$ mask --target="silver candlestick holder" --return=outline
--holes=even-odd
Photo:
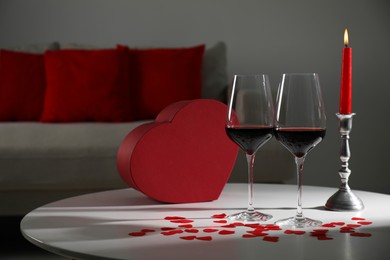
[[[356,113],[347,114],[343,114],[335,113],[339,120],[339,129],[341,136],[342,141],[340,153],[340,157],[342,164],[339,174],[341,179],[341,184],[338,191],[329,198],[326,203],[325,207],[330,210],[339,211],[359,211],[364,209],[364,205],[361,199],[354,194],[348,185],[348,181],[351,171],[348,167],[348,162],[350,158],[349,138],[349,134],[352,128],[352,118]]]

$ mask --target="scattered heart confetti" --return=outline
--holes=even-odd
[[[227,224],[229,225],[224,225],[220,227],[227,228],[233,228],[237,227],[233,224]]]
[[[161,227],[160,229],[163,231],[175,230],[177,228],[169,227]]]
[[[330,230],[326,229],[314,229],[313,232],[319,233],[323,233],[324,234],[328,232]]]
[[[357,228],[362,226],[359,224],[349,224],[345,225],[348,227]]]
[[[200,231],[197,229],[185,229],[185,232],[190,233],[197,233]]]
[[[328,223],[320,225],[323,227],[326,227],[333,228],[337,226],[332,223]]]
[[[177,216],[167,216],[163,219],[168,220],[174,220],[183,219],[187,219],[185,217]]]
[[[258,237],[258,236],[251,234],[243,234],[242,237],[245,238],[254,238]]]
[[[193,240],[197,237],[195,236],[181,236],[180,239],[187,240]]]
[[[143,232],[132,232],[128,234],[131,236],[143,236],[147,233]]]
[[[173,219],[175,220],[170,220],[170,222],[175,223],[191,223],[195,221],[188,219]]]
[[[355,233],[351,233],[350,236],[361,237],[370,237],[373,235],[370,233],[365,233],[357,232],[353,232]]]
[[[255,236],[259,237],[260,236],[267,236],[268,234],[269,233],[264,233],[263,230],[256,230],[258,229],[251,231],[247,231],[247,233],[248,233]]]
[[[322,224],[322,227],[326,227],[333,228],[337,226],[344,226],[345,224],[345,222],[330,222],[332,223],[328,223]]]
[[[162,235],[167,236],[178,234],[183,233],[183,230],[177,229],[175,230],[165,231],[161,232]]]
[[[202,229],[194,228],[192,223],[196,221],[182,216],[167,216],[163,219],[173,223],[179,224],[175,227],[160,227],[160,234],[164,236],[173,236],[177,234],[190,233],[198,233],[202,231],[204,233],[216,233],[211,236],[197,236],[191,235],[185,236],[176,236],[183,240],[194,240],[211,241],[217,236],[232,235],[239,233],[242,238],[252,238],[261,237],[263,241],[272,242],[278,242],[281,237],[277,234],[296,235],[303,235],[307,233],[312,237],[320,241],[323,240],[332,240],[335,238],[329,235],[331,230],[335,231],[337,230],[341,233],[345,233],[355,237],[371,237],[372,233],[360,232],[357,230],[363,226],[370,225],[374,223],[361,217],[354,217],[350,219],[357,222],[348,223],[337,221],[326,223],[321,226],[324,228],[314,229],[310,231],[289,229],[283,230],[280,226],[272,224],[249,223],[237,222],[233,222],[229,223],[227,219],[222,219],[227,217],[226,213],[212,214],[211,221],[222,225],[207,225]],[[129,236],[141,237],[157,231],[156,229],[146,228],[128,233]],[[242,235],[241,231],[247,232]],[[336,226],[339,228],[335,230]]]
[[[310,236],[317,236],[315,237],[321,236],[325,236],[328,231],[327,229],[315,229],[317,230],[312,230],[314,231],[310,232]]]
[[[257,230],[261,230],[264,231],[269,229],[264,226],[258,225],[260,226],[258,226],[253,229]]]
[[[221,230],[221,232],[220,230],[218,234],[223,235],[228,235],[236,233],[234,232],[236,231],[226,230]]]
[[[320,240],[333,240],[333,237],[329,237],[325,235],[321,236],[317,236],[317,239]]]
[[[222,214],[215,214],[211,217],[214,218],[224,218],[228,216],[224,213],[220,213]]]
[[[227,223],[227,220],[214,220],[216,221],[212,221],[215,223]]]
[[[316,237],[318,241],[319,240],[333,240],[333,237],[331,237],[327,236],[327,234],[329,230],[327,229],[316,229],[311,232],[310,231],[310,236]]]
[[[372,223],[373,222],[365,221],[361,221],[357,222],[358,224],[365,225],[371,225]]]
[[[365,218],[359,217],[352,217],[351,220],[367,220]]]
[[[197,240],[207,241],[211,241],[212,239],[212,237],[210,236],[206,236],[202,237],[196,237]]]
[[[265,229],[268,230],[281,230],[283,229],[278,226],[273,224],[267,224],[266,226],[265,224]]]
[[[306,232],[302,230],[287,230],[283,233],[288,234],[302,235],[306,233]]]
[[[254,223],[252,224],[245,224],[246,227],[255,228],[259,227],[261,225],[258,223]]]
[[[355,228],[350,227],[346,226],[345,227],[341,227],[340,229],[340,233],[353,233],[355,232]]]
[[[267,236],[263,237],[263,240],[269,242],[277,242],[279,241],[279,237],[275,236]]]
[[[141,232],[148,233],[155,232],[155,230],[153,229],[142,229]]]
[[[191,224],[181,224],[183,225],[178,225],[178,227],[183,228],[191,228],[194,226]]]
[[[207,228],[202,230],[204,231],[202,232],[209,233],[213,233],[218,231],[218,229]]]

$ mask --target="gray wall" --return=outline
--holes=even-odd
[[[192,1],[180,0],[66,0],[0,0],[0,47],[53,41],[87,43],[102,46],[113,46],[118,43],[123,43],[133,46],[189,46],[201,43],[211,45],[221,40],[228,44],[228,71],[230,76],[236,73],[255,73],[262,72],[270,74],[272,87],[276,90],[280,74],[284,72],[319,72],[322,84],[328,118],[327,135],[324,141],[307,156],[303,182],[307,185],[338,186],[339,180],[337,172],[340,166],[339,157],[339,146],[340,142],[335,114],[338,110],[342,41],[344,27],[350,28],[350,44],[354,51],[353,72],[353,110],[356,114],[351,137],[352,157],[350,161],[352,172],[350,183],[352,188],[370,190],[390,193],[390,166],[387,160],[389,142],[387,132],[390,128],[388,119],[390,88],[387,77],[390,73],[390,2],[385,0],[306,1],[256,0],[225,1],[201,0]]]

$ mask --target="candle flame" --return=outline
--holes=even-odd
[[[348,34],[348,30],[346,29],[345,28],[344,35],[344,44],[347,48],[349,41]]]

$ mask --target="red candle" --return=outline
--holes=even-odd
[[[339,114],[352,114],[352,48],[348,47],[348,32],[345,28],[344,37],[344,42],[345,48],[343,49],[342,58],[341,84],[340,93],[340,103]]]

